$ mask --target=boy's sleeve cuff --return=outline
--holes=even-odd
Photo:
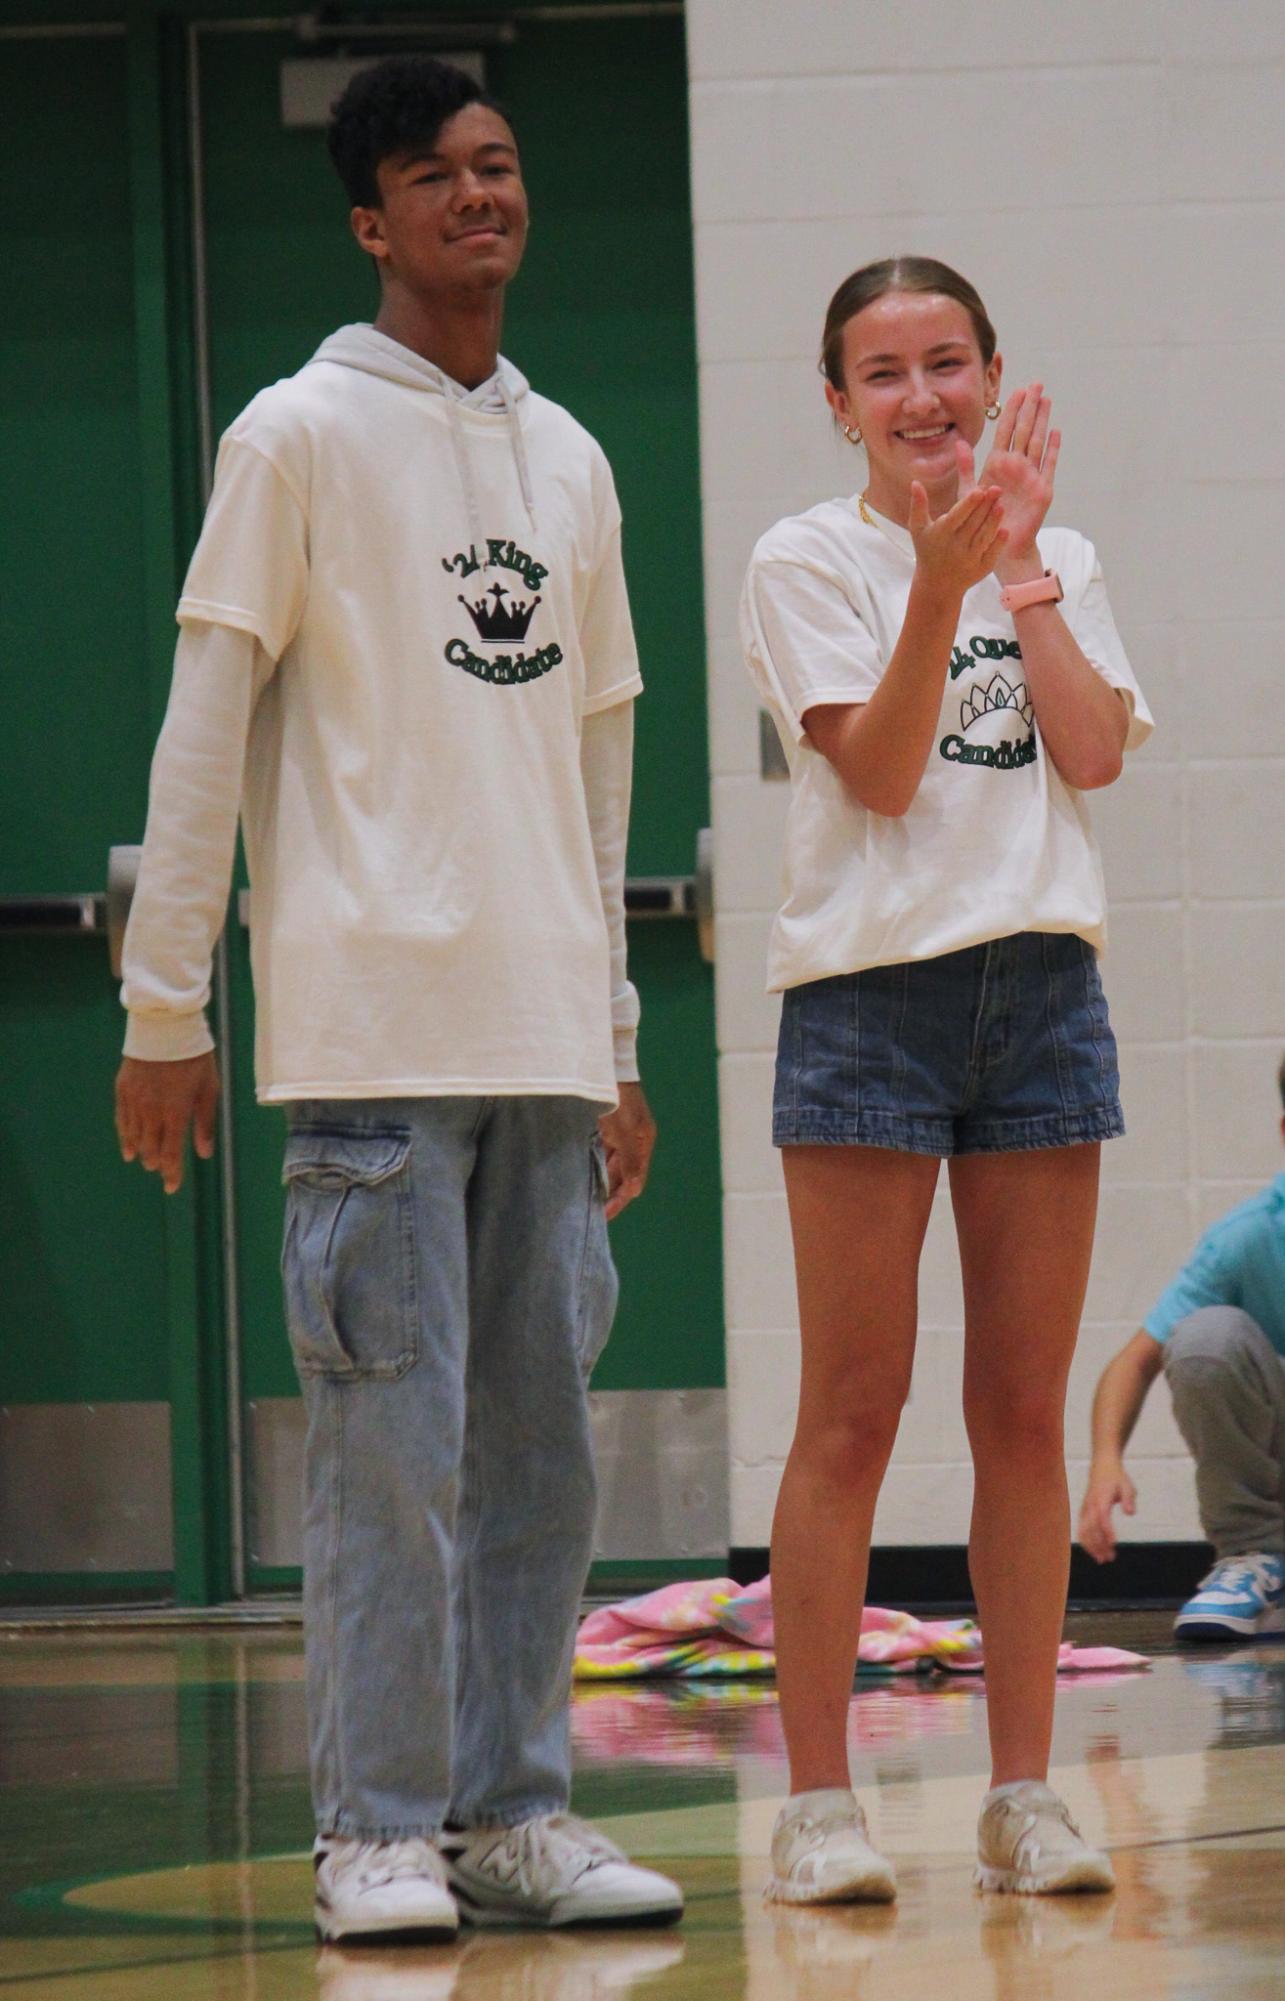
[[[192,1014],[151,1014],[129,1013],[123,1053],[126,1057],[144,1061],[178,1061],[191,1059],[212,1051],[215,1045],[203,1011]]]

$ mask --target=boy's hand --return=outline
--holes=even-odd
[[[605,1149],[608,1178],[607,1220],[611,1221],[642,1192],[646,1182],[658,1131],[639,1082],[626,1082],[619,1085],[619,1107],[599,1120],[599,1132]]]
[[[190,1123],[197,1155],[208,1159],[213,1155],[220,1080],[213,1051],[197,1057],[175,1061],[146,1061],[127,1057],[122,1060],[115,1087],[116,1126],[122,1155],[127,1163],[137,1158],[146,1169],[160,1173],[166,1194],[174,1194],[182,1184],[185,1142]]]
[[[1129,1517],[1136,1513],[1136,1489],[1121,1463],[1101,1469],[1091,1467],[1077,1528],[1077,1541],[1099,1564],[1114,1560],[1117,1548],[1117,1537],[1113,1519],[1114,1508],[1119,1505]]]

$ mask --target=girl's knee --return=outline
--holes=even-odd
[[[1038,1467],[1065,1462],[1065,1394],[1034,1388],[997,1394],[975,1392],[965,1397],[965,1420],[977,1471],[984,1472],[996,1467]]]
[[[792,1456],[828,1484],[857,1490],[881,1475],[893,1448],[905,1399],[900,1401],[851,1411],[833,1411],[797,1431]]]

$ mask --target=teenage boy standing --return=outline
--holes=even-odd
[[[603,453],[565,411],[535,394],[497,351],[505,292],[523,257],[528,210],[512,128],[472,79],[428,57],[393,57],[356,77],[333,110],[329,146],[382,291],[375,325],[342,328],[299,373],[256,396],[222,440],[213,496],[182,596],[174,686],[154,768],[145,847],[125,954],[126,1054],[116,1088],[121,1150],[178,1187],[187,1127],[208,1156],[219,1083],[204,1011],[241,810],[253,891],[257,1090],[287,1110],[286,1314],[308,1415],[303,1534],[318,1927],[324,1937],[452,1933],[461,1914],[480,1923],[657,1922],[681,1914],[681,1893],[568,1814],[570,1654],[595,1513],[585,1386],[615,1306],[606,1222],[642,1190],[655,1133],[633,1058],[638,1003],[625,974],[623,877],[637,665],[621,568],[618,503]]]

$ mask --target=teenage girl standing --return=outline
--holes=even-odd
[[[1100,1141],[1122,1132],[1115,1048],[1096,966],[1105,923],[1103,879],[1082,793],[1111,783],[1152,722],[1119,642],[1093,547],[1073,530],[1045,528],[1060,440],[1039,382],[998,405],[1001,369],[994,331],[974,287],[937,260],[909,256],[863,267],[838,288],[826,317],[822,361],[832,413],[869,462],[865,491],[778,523],[756,546],[745,587],[741,629],[750,670],[788,749],[792,780],[783,905],[772,936],[769,987],[784,993],[774,1108],[793,1232],[802,1337],[801,1407],[773,1524],[772,1569],[778,1677],[792,1788],[774,1833],[772,1895],[792,1903],[891,1898],[896,1890],[850,1789],[846,1729],[875,1505],[910,1383],[917,1324],[917,1270],[941,1158],[947,1158],[965,1298],[964,1411],[976,1475],[969,1562],[985,1640],[992,1786],[981,1807],[978,1881],[987,1888],[1038,1892],[1112,1887],[1108,1858],[1086,1846],[1046,1781],[1071,1540],[1062,1433],[1065,1389],[1087,1282],[1096,1214]],[[999,421],[977,483],[973,455],[988,418]]]

